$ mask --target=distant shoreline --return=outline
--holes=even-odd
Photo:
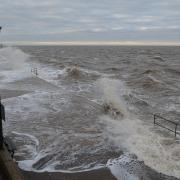
[[[7,45],[27,46],[180,46],[180,42],[176,42],[160,41],[54,41],[38,41],[40,42],[34,41],[17,41],[15,42],[2,42],[2,44]]]

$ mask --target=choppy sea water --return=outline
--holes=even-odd
[[[104,167],[109,167],[114,175],[126,179],[139,179],[139,175],[131,175],[137,173],[143,174],[140,167],[142,161],[149,167],[164,174],[180,178],[180,136],[174,137],[173,133],[166,130],[153,124],[153,114],[157,113],[178,123],[180,112],[180,47],[145,47],[87,46],[83,47],[79,46],[69,46],[65,47],[61,46],[29,46],[25,47],[8,47],[0,49],[0,89],[7,89],[13,91],[24,92],[20,96],[3,99],[6,109],[7,121],[4,125],[5,131],[13,140],[17,147],[15,158],[18,161],[19,167],[25,170],[41,172],[46,171],[53,172],[57,171],[66,172],[84,171]],[[37,68],[37,76],[31,71]],[[180,126],[177,130],[180,132]],[[173,130],[172,124],[170,125]]]

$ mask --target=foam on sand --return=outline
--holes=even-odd
[[[134,169],[136,165],[137,166],[135,158],[128,154],[124,154],[119,157],[120,158],[112,159],[108,160],[107,165],[107,166],[111,171],[114,176],[119,180],[139,180],[138,176],[134,175],[134,173],[136,173],[137,172],[132,172],[132,167],[131,170],[129,166],[132,166],[132,164]]]

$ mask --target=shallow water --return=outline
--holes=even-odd
[[[4,126],[7,134],[11,136],[17,145],[17,150],[15,157],[22,169],[36,171],[40,172],[45,171],[82,171],[108,166],[117,177],[117,168],[125,172],[126,179],[138,179],[138,174],[133,176],[130,170],[133,162],[143,161],[148,166],[159,172],[180,178],[180,137],[174,138],[174,134],[159,127],[153,125],[153,114],[157,113],[176,122],[179,122],[180,108],[180,81],[179,77],[180,73],[180,47],[103,47],[97,46],[87,47],[58,47],[54,46],[48,47],[30,47],[26,47],[12,48],[11,47],[0,49],[0,88],[3,89],[27,91],[29,93],[16,97],[9,98],[2,100],[6,107],[7,118],[7,122]],[[30,71],[32,68],[38,68],[38,77]],[[111,109],[105,110],[103,105],[108,105]],[[138,159],[131,157],[132,153],[136,155]],[[123,161],[124,157],[127,162],[124,167]],[[116,162],[113,166],[110,162]],[[125,153],[118,159],[116,158]]]

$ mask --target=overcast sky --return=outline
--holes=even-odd
[[[180,0],[5,0],[0,2],[0,24],[3,28],[0,36],[0,40],[5,41],[180,41]]]

